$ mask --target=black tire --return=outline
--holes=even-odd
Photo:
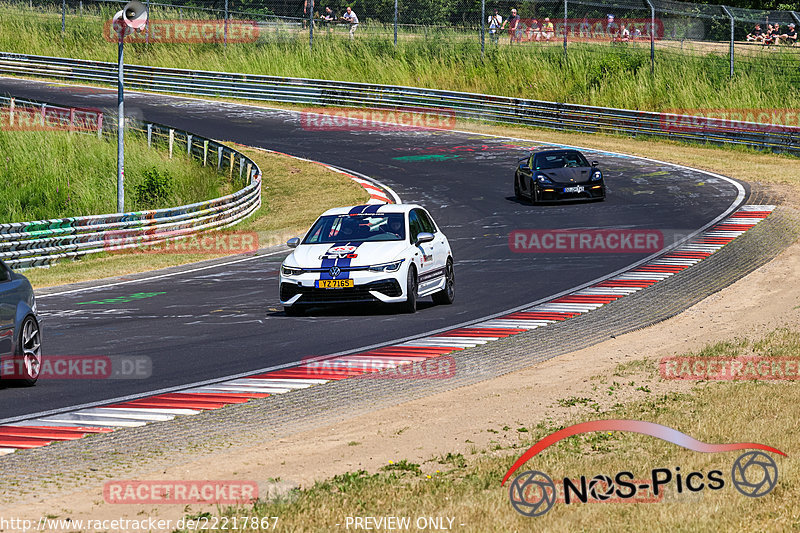
[[[293,305],[291,306],[284,306],[284,311],[286,316],[293,317],[299,317],[305,315],[305,308],[299,305]]]
[[[517,200],[521,200],[523,199],[521,191],[519,184],[519,177],[515,175],[514,182],[514,193]]]
[[[537,205],[538,201],[537,194],[537,189],[534,181],[531,178],[530,187],[530,203],[533,205]]]
[[[407,278],[407,285],[406,289],[407,301],[401,304],[401,308],[403,312],[411,314],[416,313],[417,309],[417,275],[415,266],[412,264],[409,268]]]
[[[11,380],[14,384],[24,386],[33,386],[39,378],[42,363],[40,327],[34,317],[28,316],[23,320],[18,337],[18,342],[14,358],[14,372],[15,378]]]
[[[448,258],[445,268],[445,273],[446,283],[444,289],[432,295],[433,302],[438,305],[449,305],[453,303],[454,299],[454,271],[452,258]]]

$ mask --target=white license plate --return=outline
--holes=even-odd
[[[584,187],[579,185],[578,186],[568,187],[564,188],[563,192],[566,193],[580,193],[584,191]]]

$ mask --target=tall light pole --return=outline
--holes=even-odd
[[[118,36],[118,139],[117,162],[117,213],[124,213],[124,41],[125,37],[134,31],[143,29],[147,21],[147,8],[141,3],[137,1],[131,1],[120,11],[115,14],[112,24]]]

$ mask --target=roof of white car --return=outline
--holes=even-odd
[[[422,207],[416,204],[372,204],[368,205],[353,206],[333,208],[328,210],[321,215],[324,216],[333,215],[360,214],[366,214],[407,213],[413,209]]]

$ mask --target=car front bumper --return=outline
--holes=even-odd
[[[407,266],[394,273],[362,271],[349,272],[349,278],[353,280],[355,286],[348,288],[324,289],[315,287],[315,282],[320,279],[320,273],[305,273],[295,276],[286,276],[281,274],[279,284],[281,302],[284,306],[301,305],[319,305],[349,303],[397,303],[406,301],[405,289],[405,283],[407,272]]]
[[[605,197],[605,185],[601,182],[593,182],[584,184],[568,185],[561,184],[547,185],[535,184],[538,200],[544,202],[570,201],[599,199]],[[564,189],[575,188],[576,187],[583,189],[575,192]]]

